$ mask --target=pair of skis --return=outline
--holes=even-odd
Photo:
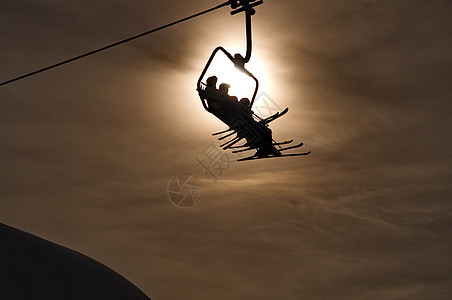
[[[292,140],[281,142],[275,142],[271,145],[280,147],[280,149],[275,148],[273,153],[261,153],[257,152],[253,155],[248,157],[238,159],[237,161],[245,161],[259,159],[280,157],[309,155],[311,151],[301,153],[297,153],[285,154],[281,152],[284,151],[301,147],[304,143],[300,143],[296,145],[288,146],[284,148],[281,148],[281,145],[287,145],[293,142]],[[225,151],[227,148],[234,149],[241,149],[232,151],[232,153],[239,153],[251,150],[255,150],[257,148],[248,145],[234,146],[237,142],[242,139],[237,136],[231,140],[221,145]],[[282,112],[278,112],[273,115],[263,119],[258,117],[260,123],[261,121],[266,127],[271,122],[279,118],[284,115],[288,112],[288,108],[285,108]],[[227,134],[217,139],[222,140],[238,132],[230,127],[229,129],[219,132],[212,134],[214,136],[227,133]]]

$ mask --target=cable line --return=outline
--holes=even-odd
[[[230,1],[221,4],[193,15],[184,18],[165,25],[142,33],[120,41],[114,43],[97,49],[83,54],[49,66],[35,71],[15,78],[9,80],[4,82],[0,83],[0,87],[1,86],[20,80],[25,78],[48,70],[68,63],[88,56],[108,49],[133,40],[158,31],[172,26],[194,18],[213,11],[222,7],[230,5]]]

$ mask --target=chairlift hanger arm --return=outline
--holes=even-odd
[[[251,20],[251,16],[249,12],[247,10],[246,15],[246,36],[247,46],[246,55],[244,59],[244,63],[248,63],[251,57],[252,49],[252,39]]]
[[[255,1],[257,0],[230,0],[231,8],[235,9],[229,14],[234,15],[245,11],[246,33],[246,53],[245,58],[239,54],[234,55],[237,62],[236,64],[244,65],[246,63],[248,63],[251,57],[252,49],[252,39],[251,16],[255,14],[255,10],[253,7],[263,4],[263,0]]]
[[[202,81],[211,63],[218,51],[223,52],[236,67],[255,81],[255,89],[252,97],[250,103],[250,108],[252,108],[259,87],[259,83],[256,77],[245,68],[245,64],[248,63],[251,57],[252,49],[252,41],[251,20],[251,16],[255,14],[255,10],[253,7],[263,4],[263,0],[231,0],[227,2],[233,10],[230,14],[233,15],[243,12],[245,12],[246,29],[246,53],[245,57],[241,56],[240,54],[236,54],[233,56],[221,46],[217,47],[213,52],[210,57],[199,78],[197,84],[197,89],[200,94],[202,103],[205,109],[209,111],[205,102],[205,100],[201,94],[203,89],[202,86]]]

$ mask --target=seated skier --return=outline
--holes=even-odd
[[[219,85],[219,90],[224,100],[224,106],[223,104],[226,119],[228,120],[228,125],[231,125],[231,122],[235,120],[234,119],[238,117],[239,113],[239,108],[238,101],[237,97],[228,95],[230,85],[226,83],[223,83]]]
[[[210,76],[206,81],[207,86],[205,90],[207,94],[206,100],[209,108],[214,114],[222,109],[221,101],[218,100],[218,96],[220,96],[219,92],[216,87],[217,82],[218,80],[216,76]]]
[[[250,104],[250,100],[247,98],[243,98],[239,100],[240,111],[246,115],[252,116],[253,112],[254,113],[251,109]]]
[[[225,123],[230,126],[234,119],[237,118],[239,110],[237,98],[233,96],[229,96],[228,93],[230,85],[226,83],[222,83],[219,87],[219,89],[216,89],[217,80],[218,80],[216,76],[210,76],[206,81],[207,86],[205,90],[206,93],[205,98],[209,109],[211,113],[212,113]]]
[[[223,93],[223,95],[225,95],[231,100],[234,102],[238,102],[238,98],[234,96],[229,96],[228,92],[229,92],[230,85],[226,83],[221,83],[219,87],[219,91]]]

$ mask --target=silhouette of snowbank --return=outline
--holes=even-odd
[[[107,299],[111,300],[118,299],[151,299],[129,281],[108,267],[80,253],[3,224],[0,225],[0,299],[10,300],[33,299]]]

